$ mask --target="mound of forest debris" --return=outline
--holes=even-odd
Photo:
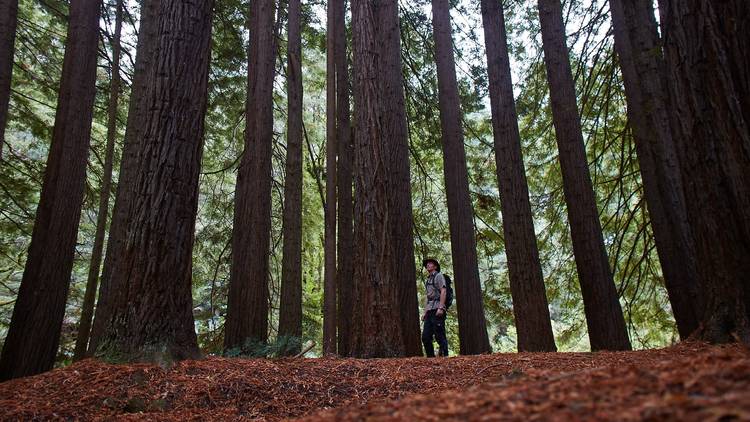
[[[709,346],[698,343],[684,343],[671,348],[631,352],[497,354],[436,359],[416,358],[363,360],[335,358],[307,359],[252,359],[209,357],[203,360],[178,362],[169,368],[146,364],[113,365],[90,359],[40,375],[0,383],[0,416],[3,420],[36,419],[112,419],[185,420],[278,419],[304,417],[310,420],[340,419],[407,420],[414,419],[497,420],[559,419],[678,420],[750,420],[750,351],[740,346]]]

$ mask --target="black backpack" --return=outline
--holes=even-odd
[[[446,309],[450,307],[452,304],[454,296],[454,294],[452,286],[452,281],[450,277],[450,276],[444,274],[444,277],[446,285],[446,296],[445,305]]]
[[[450,308],[452,304],[454,296],[454,292],[452,286],[452,281],[449,275],[443,274],[445,282],[446,293],[446,297],[445,304],[446,309]],[[434,279],[433,282],[431,283],[434,283]]]

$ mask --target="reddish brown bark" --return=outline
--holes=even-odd
[[[503,11],[500,1],[482,0],[482,15],[486,47],[497,175],[503,216],[503,230],[517,335],[518,351],[556,351],[537,244],[521,148],[521,142],[515,106]]]
[[[69,24],[54,128],[30,245],[22,279],[9,328],[0,358],[0,380],[32,375],[51,369],[57,352],[74,257],[77,233],[83,197],[94,101],[100,2],[96,0],[73,0],[70,5]]]
[[[398,4],[397,0],[383,0],[374,5],[375,12],[378,54],[380,63],[377,78],[381,79],[380,87],[383,91],[383,99],[381,103],[382,138],[386,144],[390,163],[388,180],[389,188],[388,201],[391,236],[393,244],[394,272],[395,287],[399,296],[401,328],[401,334],[405,347],[405,353],[409,356],[416,356],[422,353],[417,295],[416,271],[414,257],[413,218],[408,137],[401,56],[401,48]]]
[[[0,0],[0,162],[2,159],[2,150],[4,147],[5,131],[8,118],[8,111],[10,96],[14,55],[14,46],[17,18],[18,0]]]
[[[352,166],[354,157],[351,133],[349,95],[350,95],[346,39],[346,25],[345,18],[346,0],[335,0],[336,15],[335,48],[337,100],[337,178],[338,209],[337,246],[337,278],[336,282],[338,297],[337,329],[338,333],[338,354],[342,356],[349,356],[350,330],[350,310],[352,305],[353,263],[353,227]]]
[[[565,197],[578,276],[582,292],[590,342],[592,350],[629,350],[631,346],[606,253],[589,171],[577,105],[574,82],[570,65],[560,0],[539,0],[538,4],[544,53],[555,132],[558,145]]]
[[[120,75],[119,71],[120,57],[120,42],[123,7],[122,0],[118,0],[116,5],[115,20],[115,31],[113,35],[112,50],[112,59],[110,93],[108,107],[107,142],[98,210],[97,222],[94,242],[78,330],[74,352],[74,360],[80,360],[85,356],[87,349],[101,264],[105,232],[108,219],[108,210],[111,187],[115,139],[117,132],[117,120],[120,85]]]
[[[389,196],[394,194],[389,184],[393,165],[390,154],[384,113],[390,92],[385,88],[384,60],[378,53],[381,30],[377,16],[376,5],[366,0],[353,0],[352,5],[352,26],[353,30],[355,113],[357,129],[355,136],[356,174],[355,217],[355,300],[353,304],[350,352],[353,356],[368,357],[402,356],[407,353],[403,338],[400,280],[395,267],[398,261],[395,257],[397,250],[393,235]]]
[[[337,141],[336,130],[336,117],[337,109],[336,105],[335,44],[335,33],[338,29],[335,17],[336,13],[335,6],[332,1],[327,1],[327,19],[326,52],[327,61],[326,74],[326,200],[324,212],[325,227],[324,254],[324,292],[323,315],[323,354],[336,354],[336,313],[336,205],[337,201],[336,190],[336,145]]]
[[[669,125],[669,119],[665,105],[666,91],[662,84],[663,76],[663,61],[656,23],[651,2],[647,0],[610,0],[615,46],[620,61],[627,99],[629,123],[632,127],[649,213],[669,299],[681,338],[686,338],[697,328],[703,305],[698,290],[698,279],[692,235],[687,219],[685,201],[677,154]]]
[[[470,195],[458,86],[456,75],[449,7],[449,0],[432,0],[433,26],[438,82],[444,173],[447,199],[453,267],[456,284],[456,304],[458,317],[460,348],[460,354],[477,354],[491,352],[483,308],[482,292],[479,277],[473,218],[473,209]]]
[[[159,5],[155,60],[147,75],[144,104],[149,111],[142,134],[141,152],[135,175],[135,189],[127,219],[127,242],[112,272],[112,285],[121,287],[97,352],[106,358],[129,361],[168,361],[200,357],[192,313],[192,250],[198,199],[198,183],[203,143],[204,119],[207,103],[207,87],[210,52],[212,1],[190,3],[177,0],[162,0]]]
[[[111,312],[111,305],[115,300],[114,296],[123,290],[120,286],[111,286],[111,274],[117,260],[122,256],[126,238],[127,218],[135,190],[135,175],[141,150],[141,143],[145,126],[145,119],[148,115],[148,106],[146,102],[146,84],[149,73],[154,63],[157,44],[155,40],[158,28],[158,13],[160,0],[146,0],[142,3],[134,73],[130,96],[129,107],[115,199],[99,289],[99,293],[89,340],[88,355],[94,354]]]
[[[666,67],[665,83],[668,88],[671,126],[677,146],[684,184],[688,220],[694,233],[697,256],[697,266],[701,282],[701,293],[705,298],[705,308],[698,333],[699,338],[718,343],[738,340],[750,345],[750,258],[750,111],[750,60],[746,54],[750,45],[750,4],[743,0],[714,1],[700,0],[660,0],[660,10]]]
[[[288,7],[287,80],[287,102],[288,106],[287,129],[287,147],[283,218],[283,247],[281,293],[278,336],[292,336],[301,339],[302,333],[302,184],[303,180],[302,167],[302,139],[303,133],[302,118],[303,90],[301,68],[301,9],[300,0],[289,0]],[[289,352],[299,353],[296,349]]]
[[[245,148],[239,169],[235,193],[235,206],[232,239],[232,257],[224,343],[226,349],[238,347],[248,340],[266,341],[268,334],[268,315],[269,303],[268,280],[270,244],[271,204],[271,167],[273,132],[273,111],[272,104],[275,52],[274,31],[274,2],[270,0],[256,0],[250,4],[250,45],[248,59],[248,81],[246,113]]]

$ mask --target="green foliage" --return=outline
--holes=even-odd
[[[242,346],[230,349],[225,352],[223,356],[230,357],[242,357],[246,358],[267,357],[280,357],[298,354],[304,344],[301,338],[292,336],[279,336],[272,342],[264,342],[253,339],[247,339]]]

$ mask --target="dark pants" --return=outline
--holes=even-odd
[[[424,321],[424,326],[422,336],[422,340],[427,358],[428,357],[435,357],[433,345],[433,336],[438,343],[440,356],[448,356],[448,347],[445,329],[446,314],[444,312],[442,316],[436,316],[437,310],[429,310]]]

